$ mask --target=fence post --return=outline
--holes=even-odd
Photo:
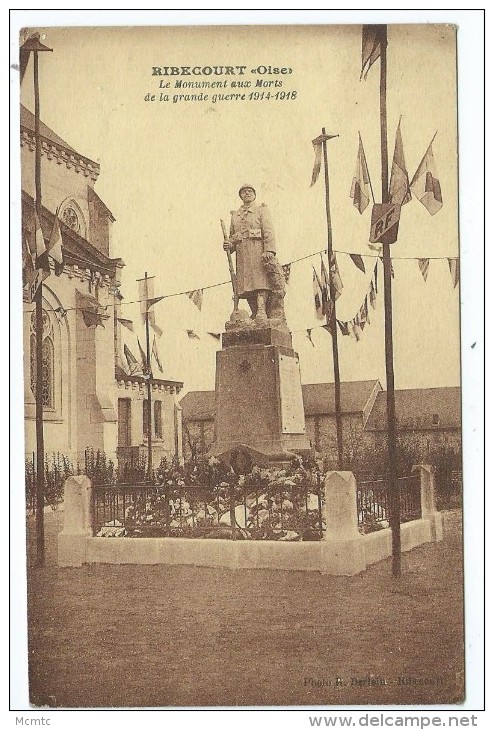
[[[62,532],[58,535],[58,566],[80,566],[85,562],[86,552],[86,540],[93,535],[92,515],[93,489],[90,479],[86,475],[69,476],[65,482],[64,489],[64,524]]]
[[[419,472],[420,476],[421,492],[421,518],[429,521],[431,532],[431,541],[441,541],[443,538],[443,525],[442,514],[437,511],[435,489],[434,466],[425,464],[419,464],[412,467],[412,472]]]
[[[365,570],[367,564],[363,538],[358,531],[357,512],[357,487],[355,477],[351,471],[329,471],[325,478],[325,499],[324,506],[326,525],[326,530],[322,544],[322,572],[338,575],[353,575]]]
[[[357,489],[355,477],[352,472],[332,471],[326,475],[325,484],[325,497],[326,525],[325,540],[349,540],[361,537],[358,531],[357,508]]]

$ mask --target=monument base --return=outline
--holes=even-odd
[[[222,336],[223,349],[217,353],[216,374],[216,402],[215,441],[209,451],[209,456],[214,456],[234,467],[236,471],[247,473],[253,465],[286,467],[296,454],[310,453],[311,445],[305,433],[305,422],[298,356],[292,349],[291,335],[286,329],[267,327],[249,329],[231,330]]]

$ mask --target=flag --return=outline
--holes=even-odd
[[[410,189],[432,216],[441,209],[443,203],[440,183],[438,179],[432,148],[432,140],[410,184]]]
[[[361,137],[359,132],[359,146],[354,177],[352,181],[350,196],[353,200],[353,204],[358,210],[361,215],[364,212],[370,201],[370,178],[365,154]]]
[[[100,304],[92,295],[78,290],[77,293],[81,305],[80,308],[83,320],[87,327],[94,326],[99,326],[104,327],[104,320],[108,320],[110,318],[108,314],[103,314],[107,309],[107,307]]]
[[[363,330],[364,325],[370,323],[368,308],[368,300],[367,295],[360,309],[359,313],[359,317],[360,325]]]
[[[425,282],[427,279],[428,274],[429,270],[429,264],[430,262],[428,258],[422,258],[418,259],[418,265],[424,279]]]
[[[143,322],[146,323],[146,317],[149,323],[159,338],[162,334],[162,331],[156,323],[155,318],[155,313],[150,308],[156,303],[162,300],[165,297],[154,297],[154,277],[145,277],[147,278],[137,280],[138,284],[139,297],[141,308],[141,317]]]
[[[36,255],[36,261],[35,263],[36,269],[41,269],[43,273],[42,276],[42,281],[51,275],[47,251],[41,226],[37,213],[35,211],[35,233]]]
[[[23,237],[22,246],[22,264],[23,286],[30,285],[34,282],[35,270],[33,258],[27,240]]]
[[[394,270],[391,259],[390,260],[390,269],[391,277],[394,278],[395,274],[394,275]],[[377,266],[376,268],[375,276],[376,280],[376,293],[377,291]],[[384,263],[383,258],[382,256],[380,257],[384,267]]]
[[[47,250],[50,257],[54,260],[55,266],[55,275],[59,276],[62,274],[64,266],[64,261],[62,249],[62,238],[59,223],[58,214],[55,215],[54,221]]]
[[[322,311],[325,316],[327,321],[331,318],[332,304],[330,294],[329,277],[321,255],[321,278],[320,278],[322,298]]]
[[[391,203],[399,205],[404,205],[411,201],[411,195],[409,185],[408,173],[406,168],[401,131],[401,120],[400,118],[396,133],[394,153],[391,169],[391,173],[389,185],[389,198]]]
[[[322,289],[321,283],[314,267],[313,268],[313,285],[314,303],[317,317],[320,319],[324,318],[323,308]]]
[[[94,326],[99,326],[104,327],[104,320],[109,319],[109,315],[102,314],[95,309],[82,309],[82,315],[84,323],[87,327]]]
[[[315,156],[314,164],[312,173],[311,188],[315,183],[319,176],[321,165],[323,145],[323,142],[336,137],[339,135],[328,135],[324,133],[313,140],[312,139],[312,143],[314,148]]]
[[[449,269],[453,282],[454,289],[456,287],[459,281],[459,258],[448,258]]]
[[[312,339],[312,329],[310,328],[306,330],[306,334],[308,339],[313,347],[315,347],[315,346]]]
[[[133,375],[139,370],[141,370],[139,363],[126,344],[124,344],[124,354],[127,361],[128,366],[129,370],[129,374]]]
[[[152,328],[158,337],[159,337],[163,334],[163,330],[156,324],[155,318],[155,314],[153,311],[149,311],[148,314],[148,318],[149,324]]]
[[[343,285],[339,272],[336,256],[333,252],[331,259],[330,273],[335,294],[335,300],[337,300],[342,293]]]
[[[349,328],[350,334],[354,337],[357,342],[359,342],[361,338],[361,329],[358,323],[355,318],[349,323]]]
[[[161,373],[163,373],[163,368],[160,361],[157,349],[156,338],[154,335],[152,349],[152,354],[154,357]]]
[[[362,256],[361,256],[357,254],[350,254],[350,257],[353,262],[358,269],[365,273],[365,265]]]
[[[349,323],[348,322],[344,322],[337,320],[337,323],[339,327],[342,334],[342,335],[346,336],[350,335],[349,327]]]
[[[377,308],[376,307],[376,293],[374,285],[374,283],[371,279],[370,287],[369,288],[369,292],[368,297],[369,295],[369,301],[373,309]]]
[[[187,295],[200,311],[201,311],[203,299],[203,289],[197,289],[199,290],[195,290],[188,292],[187,291]]]
[[[282,266],[283,273],[285,280],[285,281],[288,285],[289,281],[291,272],[291,263],[287,263]]]
[[[117,318],[118,322],[127,329],[132,332],[134,332],[134,328],[133,321],[129,319],[121,318]]]
[[[378,25],[362,25],[362,59],[360,79],[366,78],[369,71],[374,62],[381,56],[382,34],[382,30],[384,26]]]
[[[139,338],[137,338],[137,341],[141,359],[143,373],[146,374],[149,370],[147,361],[147,357],[140,343]]]
[[[164,296],[160,296],[158,297],[154,297],[150,299],[147,300],[148,308],[148,309],[156,303],[160,301],[165,298]]]
[[[192,330],[190,329],[186,330],[189,339],[200,339],[199,335],[198,335]]]
[[[354,319],[355,323],[359,326],[362,331],[367,323],[367,314],[365,306],[365,301],[361,306],[355,318]]]
[[[376,295],[377,295],[378,291],[378,262],[376,262],[374,270],[374,287]]]

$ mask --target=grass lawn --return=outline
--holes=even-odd
[[[191,706],[433,704],[461,702],[463,695],[463,614],[461,512],[445,512],[445,542],[425,545],[403,555],[403,578],[392,580],[390,560],[383,561],[355,577],[330,577],[314,573],[255,570],[234,571],[184,566],[133,566],[89,565],[78,568],[56,567],[56,534],[61,528],[62,514],[46,515],[47,565],[41,569],[34,566],[34,520],[28,519],[28,589],[30,695],[32,704],[62,707],[144,707]]]

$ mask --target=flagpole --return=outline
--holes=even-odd
[[[147,468],[147,477],[150,484],[152,480],[152,409],[151,396],[152,392],[151,375],[150,335],[149,334],[149,306],[148,299],[146,299],[146,313],[145,318],[146,342],[147,376],[147,397],[148,401],[147,422],[147,457],[148,461]],[[147,281],[149,275],[145,272],[146,292],[146,298],[148,295]]]
[[[37,565],[41,568],[45,563],[44,508],[44,462],[45,458],[44,447],[43,412],[43,359],[42,355],[43,321],[43,284],[41,280],[35,296],[36,367],[35,410],[37,466],[36,507],[36,531]],[[40,113],[38,50],[33,50],[34,70],[34,96],[35,114],[34,123],[35,145],[35,210],[39,223],[41,227],[41,145],[39,125]]]
[[[329,179],[328,164],[326,132],[324,126],[322,129],[322,140],[324,165],[325,183],[325,198],[327,225],[327,249],[329,272],[330,316],[329,323],[329,327],[332,340],[332,346],[334,377],[335,388],[334,395],[336,429],[338,460],[337,464],[339,470],[343,470],[343,443],[342,426],[341,403],[341,388],[339,366],[339,359],[337,333],[335,288],[332,273],[333,244],[329,194]]]
[[[396,451],[396,419],[394,373],[393,348],[392,278],[391,269],[390,244],[383,243],[384,293],[385,362],[386,372],[388,459],[389,482],[388,487],[390,515],[390,524],[392,536],[392,573],[394,577],[400,577],[401,571],[400,495],[397,474]],[[382,25],[381,30],[380,78],[380,116],[381,150],[382,203],[389,203],[388,162],[387,123],[387,25]]]

